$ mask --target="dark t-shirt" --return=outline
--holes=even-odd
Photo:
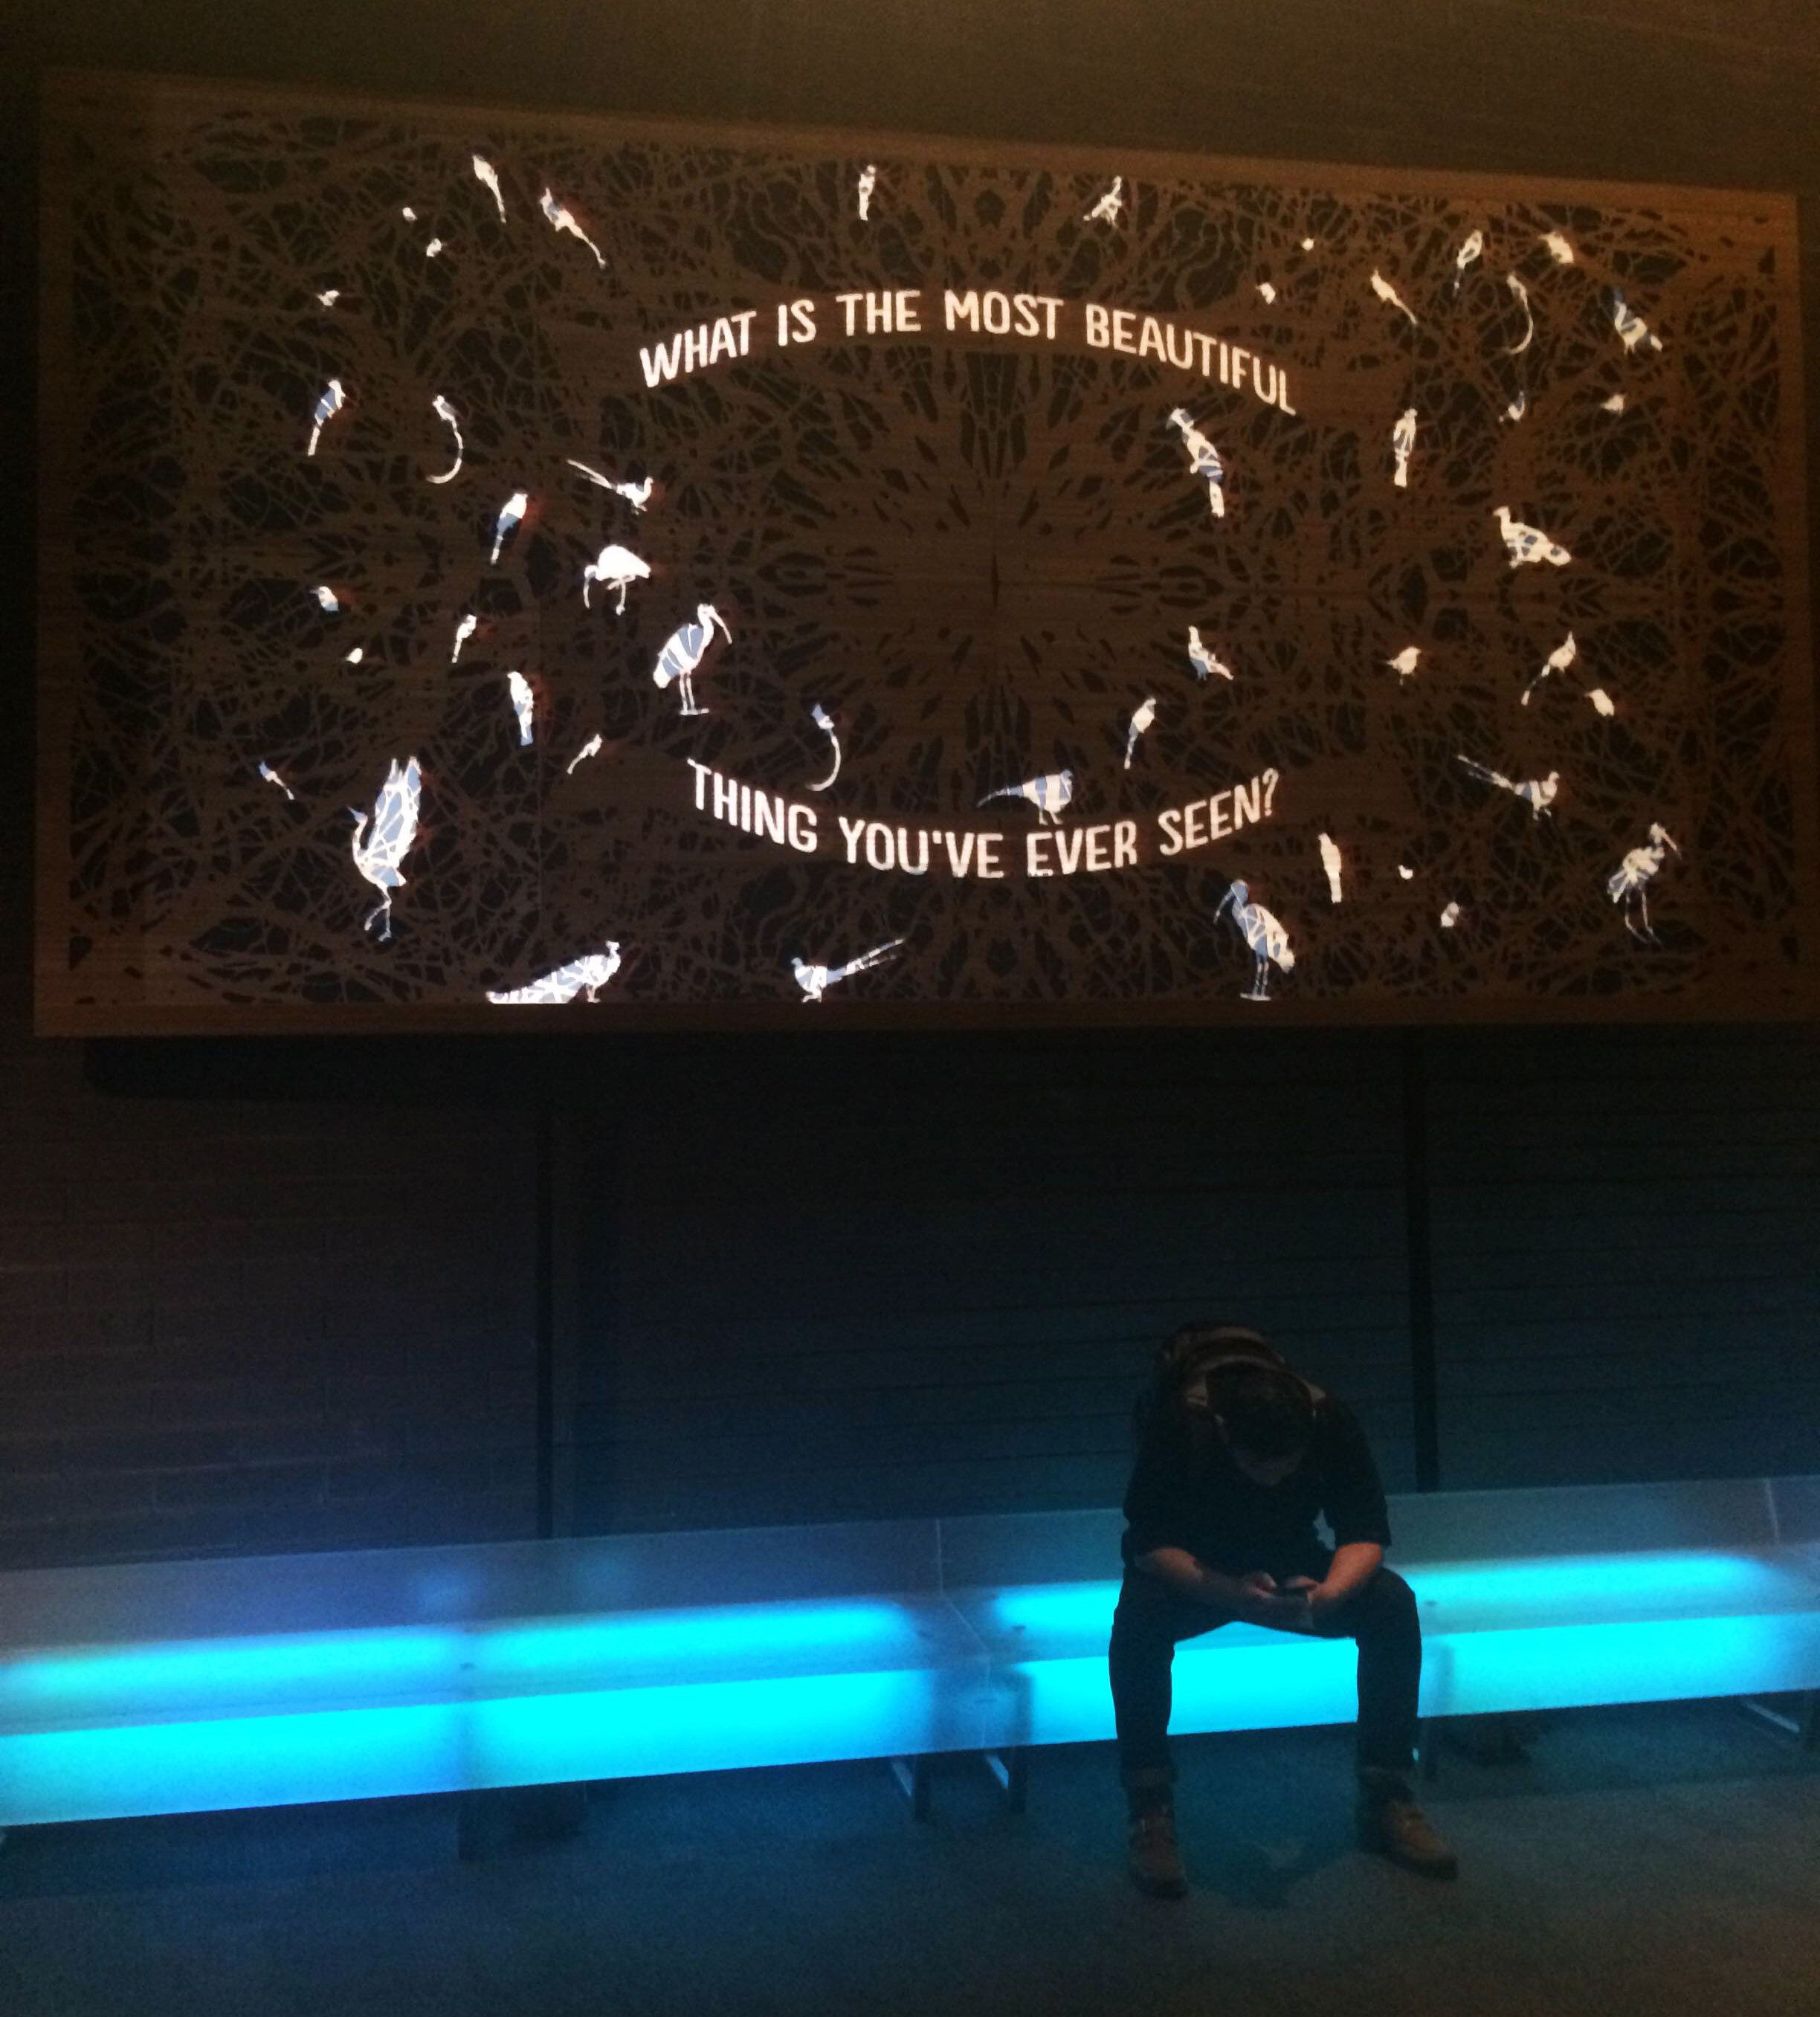
[[[1388,1546],[1391,1540],[1385,1495],[1363,1431],[1349,1407],[1325,1394],[1316,1402],[1315,1434],[1297,1470],[1277,1486],[1264,1487],[1249,1480],[1236,1466],[1215,1422],[1204,1413],[1181,1410],[1159,1422],[1143,1445],[1123,1503],[1127,1525],[1121,1546],[1125,1563],[1161,1546],[1182,1548],[1210,1567],[1238,1576],[1262,1570],[1277,1576],[1316,1573],[1325,1553],[1315,1528],[1316,1515],[1324,1515],[1338,1546],[1363,1542]]]

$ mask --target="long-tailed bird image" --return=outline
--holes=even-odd
[[[805,788],[811,791],[818,792],[826,790],[832,785],[839,774],[842,760],[840,745],[834,720],[818,702],[811,705],[811,712],[812,719],[827,737],[832,747],[833,759],[832,767],[825,778]]]
[[[1124,758],[1123,767],[1128,770],[1139,741],[1153,723],[1157,709],[1154,696],[1145,698],[1133,712],[1128,724]]]
[[[1457,298],[1461,290],[1467,269],[1480,257],[1484,247],[1484,237],[1482,231],[1476,229],[1469,234],[1456,255],[1453,274],[1450,290],[1451,296]]]
[[[1656,946],[1661,942],[1648,921],[1647,886],[1661,869],[1670,850],[1678,857],[1681,852],[1663,826],[1653,821],[1648,828],[1648,843],[1627,852],[1618,869],[1607,879],[1606,887],[1612,901],[1621,904],[1626,929],[1641,942]],[[1630,914],[1633,904],[1641,909],[1642,929],[1639,931]]]
[[[1516,782],[1496,770],[1481,765],[1461,753],[1456,758],[1471,774],[1484,782],[1511,793],[1530,807],[1533,819],[1551,814],[1549,809],[1558,792],[1559,772],[1551,770],[1546,779]]]
[[[1215,919],[1230,907],[1233,921],[1253,953],[1255,965],[1252,986],[1241,998],[1259,1001],[1269,1000],[1269,967],[1273,962],[1284,973],[1292,970],[1295,960],[1286,929],[1266,907],[1250,903],[1248,886],[1242,880],[1233,880],[1215,909]]]
[[[614,480],[572,457],[565,460],[595,485],[616,494],[630,503],[634,511],[642,514],[648,503],[653,489],[653,479],[648,475],[640,482]]]
[[[1535,334],[1535,321],[1526,288],[1517,273],[1511,272],[1506,275],[1507,285],[1524,312],[1526,324],[1525,334],[1518,343],[1507,348],[1507,355],[1512,356],[1522,355],[1531,346]]]
[[[1493,514],[1497,519],[1513,568],[1545,562],[1558,567],[1568,565],[1573,557],[1569,551],[1537,529],[1513,519],[1508,507],[1500,505]]]
[[[1223,493],[1223,468],[1216,447],[1198,428],[1186,408],[1176,407],[1168,415],[1168,424],[1179,431],[1194,474],[1204,478],[1208,485],[1211,513],[1215,518],[1224,518],[1226,507]]]
[[[1404,315],[1414,327],[1420,327],[1417,319],[1398,294],[1395,288],[1374,268],[1370,276],[1370,284],[1374,294],[1383,302],[1395,308]]]
[[[370,814],[353,807],[348,808],[356,824],[352,843],[352,859],[359,875],[381,893],[381,900],[363,921],[363,929],[370,931],[376,920],[385,920],[378,940],[382,943],[392,937],[392,892],[406,882],[399,864],[415,840],[421,799],[421,773],[417,758],[413,754],[402,767],[394,757]]]
[[[1335,905],[1343,901],[1342,875],[1343,868],[1342,850],[1329,835],[1323,832],[1316,835],[1323,867],[1329,885],[1330,900]]]
[[[489,565],[497,565],[505,540],[522,521],[529,505],[528,493],[522,489],[511,494],[497,514]]]
[[[1091,222],[1103,222],[1116,227],[1119,222],[1119,216],[1123,201],[1123,184],[1121,175],[1114,177],[1112,185],[1084,215],[1083,221]]]
[[[597,1000],[599,990],[612,982],[621,966],[620,943],[608,939],[604,952],[586,954],[551,971],[518,989],[497,991],[488,990],[486,998],[489,1003],[504,1005],[553,1005],[567,1003],[581,994],[590,1003]]]
[[[606,263],[598,247],[582,229],[572,213],[562,203],[554,198],[551,189],[547,186],[540,195],[540,205],[547,220],[557,232],[574,236],[590,250],[603,269]]]
[[[507,212],[498,175],[489,162],[477,152],[471,157],[474,175],[489,192],[497,206],[500,222],[504,225],[507,221]]]
[[[339,377],[330,377],[313,410],[312,429],[306,448],[306,456],[314,457],[325,424],[341,410],[345,404],[344,388]]]
[[[1554,673],[1565,671],[1575,661],[1578,655],[1576,643],[1570,631],[1565,641],[1548,655],[1542,668],[1524,688],[1519,703],[1526,706],[1533,691]]]
[[[1634,352],[1640,348],[1658,352],[1663,348],[1660,340],[1628,306],[1623,292],[1615,286],[1608,287],[1605,295],[1606,305],[1615,328],[1627,352]]]
[[[1190,625],[1188,632],[1187,654],[1198,681],[1204,683],[1210,676],[1217,675],[1231,682],[1235,678],[1232,671],[1203,643],[1197,626]]]
[[[597,731],[579,749],[565,768],[565,775],[572,775],[580,763],[600,755],[603,741],[601,734]]]
[[[432,483],[440,485],[452,482],[462,468],[464,453],[464,447],[456,411],[450,402],[439,394],[432,398],[431,403],[432,410],[450,431],[453,438],[454,462],[446,471],[426,478]]]
[[[295,803],[296,794],[278,772],[263,760],[258,764],[258,771],[262,778],[283,790],[290,802]]]
[[[680,626],[663,647],[652,677],[660,690],[666,690],[673,680],[678,684],[681,713],[686,717],[705,714],[710,711],[695,704],[693,677],[711,644],[717,625],[730,644],[732,634],[713,604],[704,602],[698,605],[695,621]]]
[[[905,941],[901,937],[885,943],[837,967],[810,964],[795,956],[791,962],[792,970],[807,1002],[820,1002],[827,988],[854,974],[880,964],[891,958]]]
[[[596,583],[608,591],[618,590],[616,614],[623,614],[629,586],[637,581],[650,578],[650,565],[625,547],[613,543],[602,548],[594,561],[583,568],[584,606],[590,607],[590,586]]]
[[[1039,825],[1045,817],[1059,826],[1061,813],[1071,803],[1074,793],[1073,771],[1065,770],[1054,774],[1047,774],[989,792],[977,802],[980,806],[998,799],[1018,798],[1031,803],[1037,808]]]
[[[1404,410],[1393,427],[1392,441],[1395,471],[1392,480],[1395,487],[1407,488],[1410,460],[1415,442],[1417,424],[1417,409],[1411,407]]]
[[[478,627],[478,618],[470,612],[464,615],[459,621],[455,631],[450,662],[452,665],[458,662],[463,646],[475,633]]]
[[[876,164],[868,163],[858,177],[857,185],[857,203],[858,219],[862,222],[868,222],[870,201],[876,186],[877,173]]]

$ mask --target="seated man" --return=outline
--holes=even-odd
[[[1168,1730],[1174,1645],[1236,1618],[1287,1632],[1354,1639],[1358,1645],[1358,1824],[1362,1844],[1422,1874],[1452,1877],[1454,1854],[1414,1804],[1410,1790],[1421,1652],[1417,1604],[1407,1582],[1381,1564],[1390,1537],[1384,1494],[1363,1429],[1345,1405],[1301,1379],[1255,1331],[1204,1324],[1178,1331],[1160,1355],[1157,1388],[1139,1407],[1139,1452],[1125,1500],[1124,1575],[1108,1654],[1121,1775],[1130,1803],[1132,1875],[1152,1896],[1180,1896],[1187,1889],[1175,1834]],[[1315,1530],[1317,1513],[1327,1518],[1337,1545],[1325,1548]]]

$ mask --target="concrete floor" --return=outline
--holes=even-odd
[[[1551,1716],[1526,1763],[1492,1766],[1450,1754],[1424,1802],[1461,1853],[1457,1884],[1428,1883],[1356,1853],[1349,1842],[1349,1732],[1334,1729],[1183,1741],[1179,1806],[1194,1893],[1177,1904],[1146,1900],[1128,1886],[1110,1747],[1059,1748],[1033,1759],[1028,1813],[1009,1816],[977,1760],[942,1763],[930,1822],[914,1824],[883,1766],[858,1764],[629,1782],[605,1789],[578,1837],[522,1837],[498,1815],[482,1860],[455,1860],[452,1802],[421,1799],[42,1828],[16,1835],[0,1856],[0,2011],[13,2017],[183,2012],[186,2017],[377,2017],[756,2013],[1140,2012],[1303,2017],[1443,2012],[1475,2017],[1736,2017],[1820,2013],[1820,1753],[1798,1753],[1722,1702]]]

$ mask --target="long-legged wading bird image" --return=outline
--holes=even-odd
[[[710,711],[695,704],[693,677],[712,642],[716,625],[730,644],[732,633],[713,605],[705,601],[697,606],[696,621],[681,625],[663,645],[652,676],[655,683],[663,691],[673,681],[678,685],[681,714],[686,717],[704,714]]]
[[[1517,782],[1494,770],[1479,764],[1462,754],[1457,754],[1457,760],[1475,778],[1509,792],[1529,806],[1533,818],[1552,815],[1549,810],[1559,789],[1559,772],[1551,770],[1546,778]]]
[[[799,956],[792,958],[791,968],[807,1002],[818,1002],[822,999],[825,989],[852,975],[880,964],[892,957],[905,942],[901,938],[883,943],[838,967],[807,964]]]
[[[977,802],[980,806],[1002,798],[1020,798],[1027,801],[1037,807],[1039,824],[1045,817],[1059,826],[1061,812],[1071,803],[1074,792],[1074,777],[1071,769],[1053,774],[1047,774],[989,792]]]
[[[492,1004],[507,1005],[553,1005],[567,1003],[582,994],[590,1004],[598,999],[598,990],[612,981],[621,964],[619,942],[608,939],[603,952],[586,954],[551,971],[518,989],[486,992],[486,999]]]
[[[1626,929],[1642,943],[1658,946],[1661,942],[1649,922],[1647,907],[1647,886],[1664,864],[1668,851],[1681,855],[1678,846],[1660,824],[1652,822],[1648,828],[1648,843],[1627,851],[1617,870],[1607,879],[1606,887],[1612,901],[1621,905]],[[1634,904],[1641,911],[1641,928],[1640,931],[1630,913]]]
[[[392,892],[406,882],[399,865],[415,840],[421,796],[421,773],[417,758],[413,754],[402,767],[394,757],[370,815],[352,806],[348,810],[356,824],[352,843],[352,859],[360,875],[381,892],[381,900],[363,921],[363,929],[370,930],[377,919],[385,920],[379,942],[390,940]]]
[[[1294,969],[1295,958],[1285,928],[1268,909],[1250,902],[1248,887],[1243,879],[1232,881],[1215,909],[1215,919],[1230,906],[1233,918],[1252,951],[1256,963],[1252,986],[1241,998],[1255,1001],[1269,1000],[1269,965],[1273,963],[1285,973]]]
[[[648,564],[623,547],[611,544],[602,548],[595,560],[583,568],[584,607],[591,607],[590,586],[597,583],[609,591],[617,590],[616,614],[623,614],[628,589],[635,582],[649,578],[651,570]]]

